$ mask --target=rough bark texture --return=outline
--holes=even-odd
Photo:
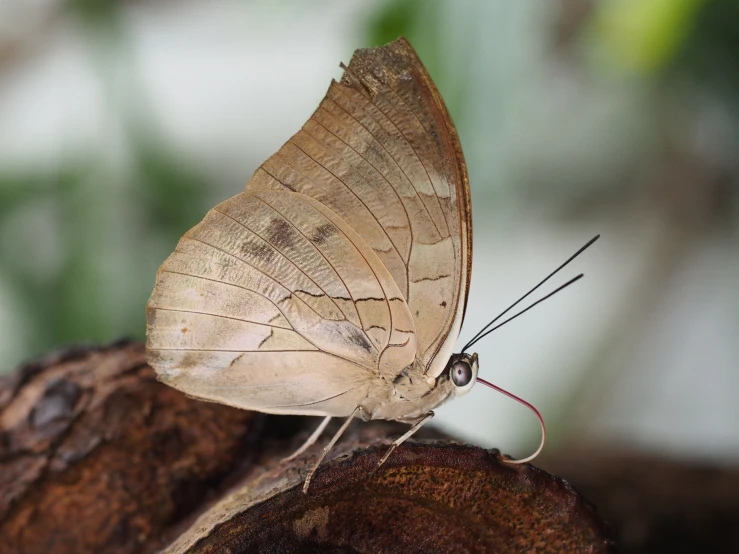
[[[315,460],[320,444],[289,465],[278,461],[306,437],[305,419],[270,418],[216,404],[197,401],[157,382],[140,345],[120,343],[103,348],[77,348],[58,353],[26,366],[0,384],[0,552],[24,553],[153,552],[172,542],[169,551],[211,552],[374,551],[433,552],[470,551],[511,552],[532,549],[544,552],[600,552],[609,548],[598,519],[589,505],[563,481],[530,466],[511,466],[501,463],[497,453],[453,443],[409,444],[400,448],[380,470],[374,470],[391,437],[407,427],[386,423],[354,424],[317,474],[307,496],[300,491],[306,465]],[[439,436],[428,431],[421,436]]]
[[[224,477],[234,472],[249,457],[249,440],[258,420],[258,415],[191,399],[157,382],[151,369],[145,364],[143,346],[122,343],[105,348],[74,348],[27,365],[0,385],[0,552],[35,553],[148,552],[166,544],[169,529],[206,501]]]
[[[398,449],[379,470],[377,465],[387,446],[366,446],[372,432],[358,439],[354,437],[341,445],[334,460],[322,466],[312,482],[308,495],[302,492],[302,466],[300,461],[246,479],[246,483],[206,513],[168,549],[168,553],[335,552],[389,552],[422,553],[479,552],[607,552],[610,548],[594,510],[567,483],[531,466],[513,466],[502,463],[499,453],[445,441],[428,444],[410,443]]]

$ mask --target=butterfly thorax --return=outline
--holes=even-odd
[[[449,374],[445,372],[436,378],[426,376],[421,369],[414,364],[401,371],[392,381],[384,380],[373,385],[367,397],[362,403],[361,417],[365,420],[378,419],[405,421],[415,421],[443,403],[453,394],[454,387],[449,378]]]
[[[361,404],[362,409],[360,415],[364,420],[381,419],[413,422],[422,418],[451,397],[461,396],[469,392],[475,383],[479,366],[477,354],[459,353],[450,357],[443,372],[436,378],[429,376],[418,360],[403,370],[390,382],[383,379],[372,385],[366,398]]]

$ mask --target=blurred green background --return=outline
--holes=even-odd
[[[124,336],[144,339],[144,309],[158,267],[182,235],[214,205],[241,190],[255,169],[304,123],[355,48],[381,44],[404,34],[415,46],[450,108],[465,151],[472,183],[475,250],[470,302],[462,342],[596,233],[604,236],[562,279],[584,270],[587,279],[478,344],[482,375],[539,405],[552,431],[551,451],[579,443],[599,443],[687,458],[736,463],[739,458],[739,254],[737,235],[739,159],[739,6],[734,0],[490,0],[136,1],[0,2],[0,371],[9,372],[23,360],[73,342],[106,342]],[[521,456],[539,441],[535,419],[521,407],[480,388],[440,411],[438,422],[464,438]]]

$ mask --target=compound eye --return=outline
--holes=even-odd
[[[450,375],[451,379],[455,386],[459,387],[463,387],[469,384],[472,379],[473,375],[472,369],[468,363],[464,361],[456,361],[451,368]]]

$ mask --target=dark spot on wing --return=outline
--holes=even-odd
[[[393,384],[397,384],[404,380],[406,378],[408,378],[408,371],[410,367],[411,366],[408,366],[403,369],[393,380]]]
[[[271,262],[275,254],[274,249],[268,245],[261,242],[253,241],[245,241],[241,248],[243,254],[250,258],[259,260],[267,263]]]
[[[417,284],[426,281],[437,281],[442,279],[446,279],[452,276],[448,274],[442,274],[444,275],[440,275],[433,277],[427,277],[416,280],[411,280],[412,283]]]
[[[378,302],[386,302],[386,299],[383,297],[363,297],[355,300],[355,304],[357,304],[360,302],[367,302],[371,301]]]
[[[294,292],[297,294],[302,294],[315,298],[321,298],[327,295],[320,293],[313,293],[300,289],[298,289]]]
[[[271,324],[276,321],[281,319],[284,317],[281,313],[277,313],[267,322],[270,324]],[[288,326],[289,324],[292,329],[292,326],[288,320]]]
[[[447,302],[446,301],[442,301],[440,305],[442,306],[440,307],[445,307],[447,306]]]
[[[274,333],[274,329],[271,329],[269,335],[264,338],[259,344],[257,348],[258,349],[259,349],[272,337]]]
[[[286,220],[278,218],[274,218],[270,222],[267,228],[267,237],[270,243],[279,248],[284,248],[293,246],[296,242],[297,238],[294,230]]]
[[[198,355],[192,352],[187,352],[182,355],[179,365],[180,369],[189,369],[194,368],[198,366],[200,361]]]
[[[295,290],[295,294],[301,294],[315,298],[321,298],[327,295],[323,293],[313,293],[301,289]],[[338,296],[334,296],[330,297],[334,300],[352,301],[352,299],[348,297]]]
[[[146,311],[146,315],[147,325],[150,327],[154,327],[156,323],[157,315],[158,310],[156,308],[148,307],[147,307]]]
[[[236,357],[230,362],[229,367],[229,368],[231,367],[244,356],[244,354],[240,354],[240,355]]]
[[[366,351],[371,352],[372,348],[372,344],[368,340],[366,336],[363,332],[355,328],[349,330],[347,338],[354,344],[360,347]]]
[[[332,223],[326,223],[321,225],[316,228],[314,233],[311,238],[312,242],[317,245],[323,245],[329,238],[333,236],[337,233],[337,229]]]

